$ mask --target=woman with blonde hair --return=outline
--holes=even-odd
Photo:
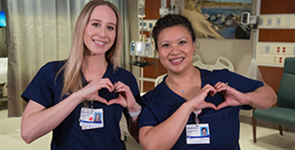
[[[76,149],[116,149],[121,150],[126,148],[120,137],[120,131],[119,122],[123,112],[127,120],[131,135],[138,141],[137,117],[141,110],[141,106],[137,103],[140,99],[140,95],[135,77],[129,72],[119,67],[118,66],[122,48],[122,35],[121,18],[118,10],[112,3],[104,1],[90,1],[85,5],[78,18],[76,23],[71,51],[67,60],[49,62],[41,68],[21,96],[28,103],[24,111],[21,124],[21,135],[25,142],[30,143],[53,130],[53,135],[51,145],[51,149],[55,150]],[[101,121],[95,122],[94,118],[96,113],[100,114]]]

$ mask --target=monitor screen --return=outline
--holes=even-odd
[[[4,11],[0,11],[0,27],[6,27],[6,21],[5,12]]]

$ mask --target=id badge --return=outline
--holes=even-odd
[[[210,144],[210,139],[209,124],[203,123],[201,124],[190,124],[186,125],[186,143],[189,144]]]
[[[103,110],[102,108],[96,109],[82,107],[81,109],[80,118],[79,120],[80,124],[82,130],[92,129],[99,128],[103,128],[104,126],[103,114]]]

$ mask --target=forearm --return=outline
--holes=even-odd
[[[128,129],[131,135],[135,140],[135,141],[139,142],[138,123],[138,115],[139,115],[141,111],[141,107],[138,103],[134,103],[136,104],[130,106],[127,108],[130,114],[131,111],[131,113],[135,113],[137,116],[131,116],[131,114],[128,118]]]
[[[138,116],[134,117],[129,117],[129,124],[128,128],[130,129],[128,129],[131,135],[135,140],[135,141],[139,142],[139,138],[138,127]]]
[[[271,107],[271,106],[277,102],[277,96],[273,89],[268,85],[265,82],[264,86],[261,87],[252,92],[246,94],[247,96],[248,102],[249,100],[249,105],[255,108],[263,109],[267,109]]]
[[[37,110],[41,107],[34,105],[30,105],[29,103],[24,113],[22,118],[21,127],[21,134],[26,143],[30,143],[37,139],[38,138],[48,133],[58,126],[75,108],[81,101],[82,100],[78,100],[78,96],[74,93],[73,94],[59,103],[47,109],[43,108],[44,109]]]
[[[190,115],[192,111],[192,106],[190,106],[186,103],[185,103],[179,107],[169,118],[160,124],[156,126],[151,128],[145,132],[144,130],[143,134],[141,131],[146,129],[140,129],[140,136],[139,134],[141,144],[145,150],[162,149],[171,149],[171,148],[176,142],[179,138],[184,129]]]

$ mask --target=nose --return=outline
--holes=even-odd
[[[178,54],[179,52],[179,48],[177,44],[173,44],[172,46],[171,44],[171,49],[170,53],[173,54]]]
[[[106,35],[106,30],[104,26],[103,26],[97,30],[100,30],[98,31],[98,35],[101,37],[105,37]]]

